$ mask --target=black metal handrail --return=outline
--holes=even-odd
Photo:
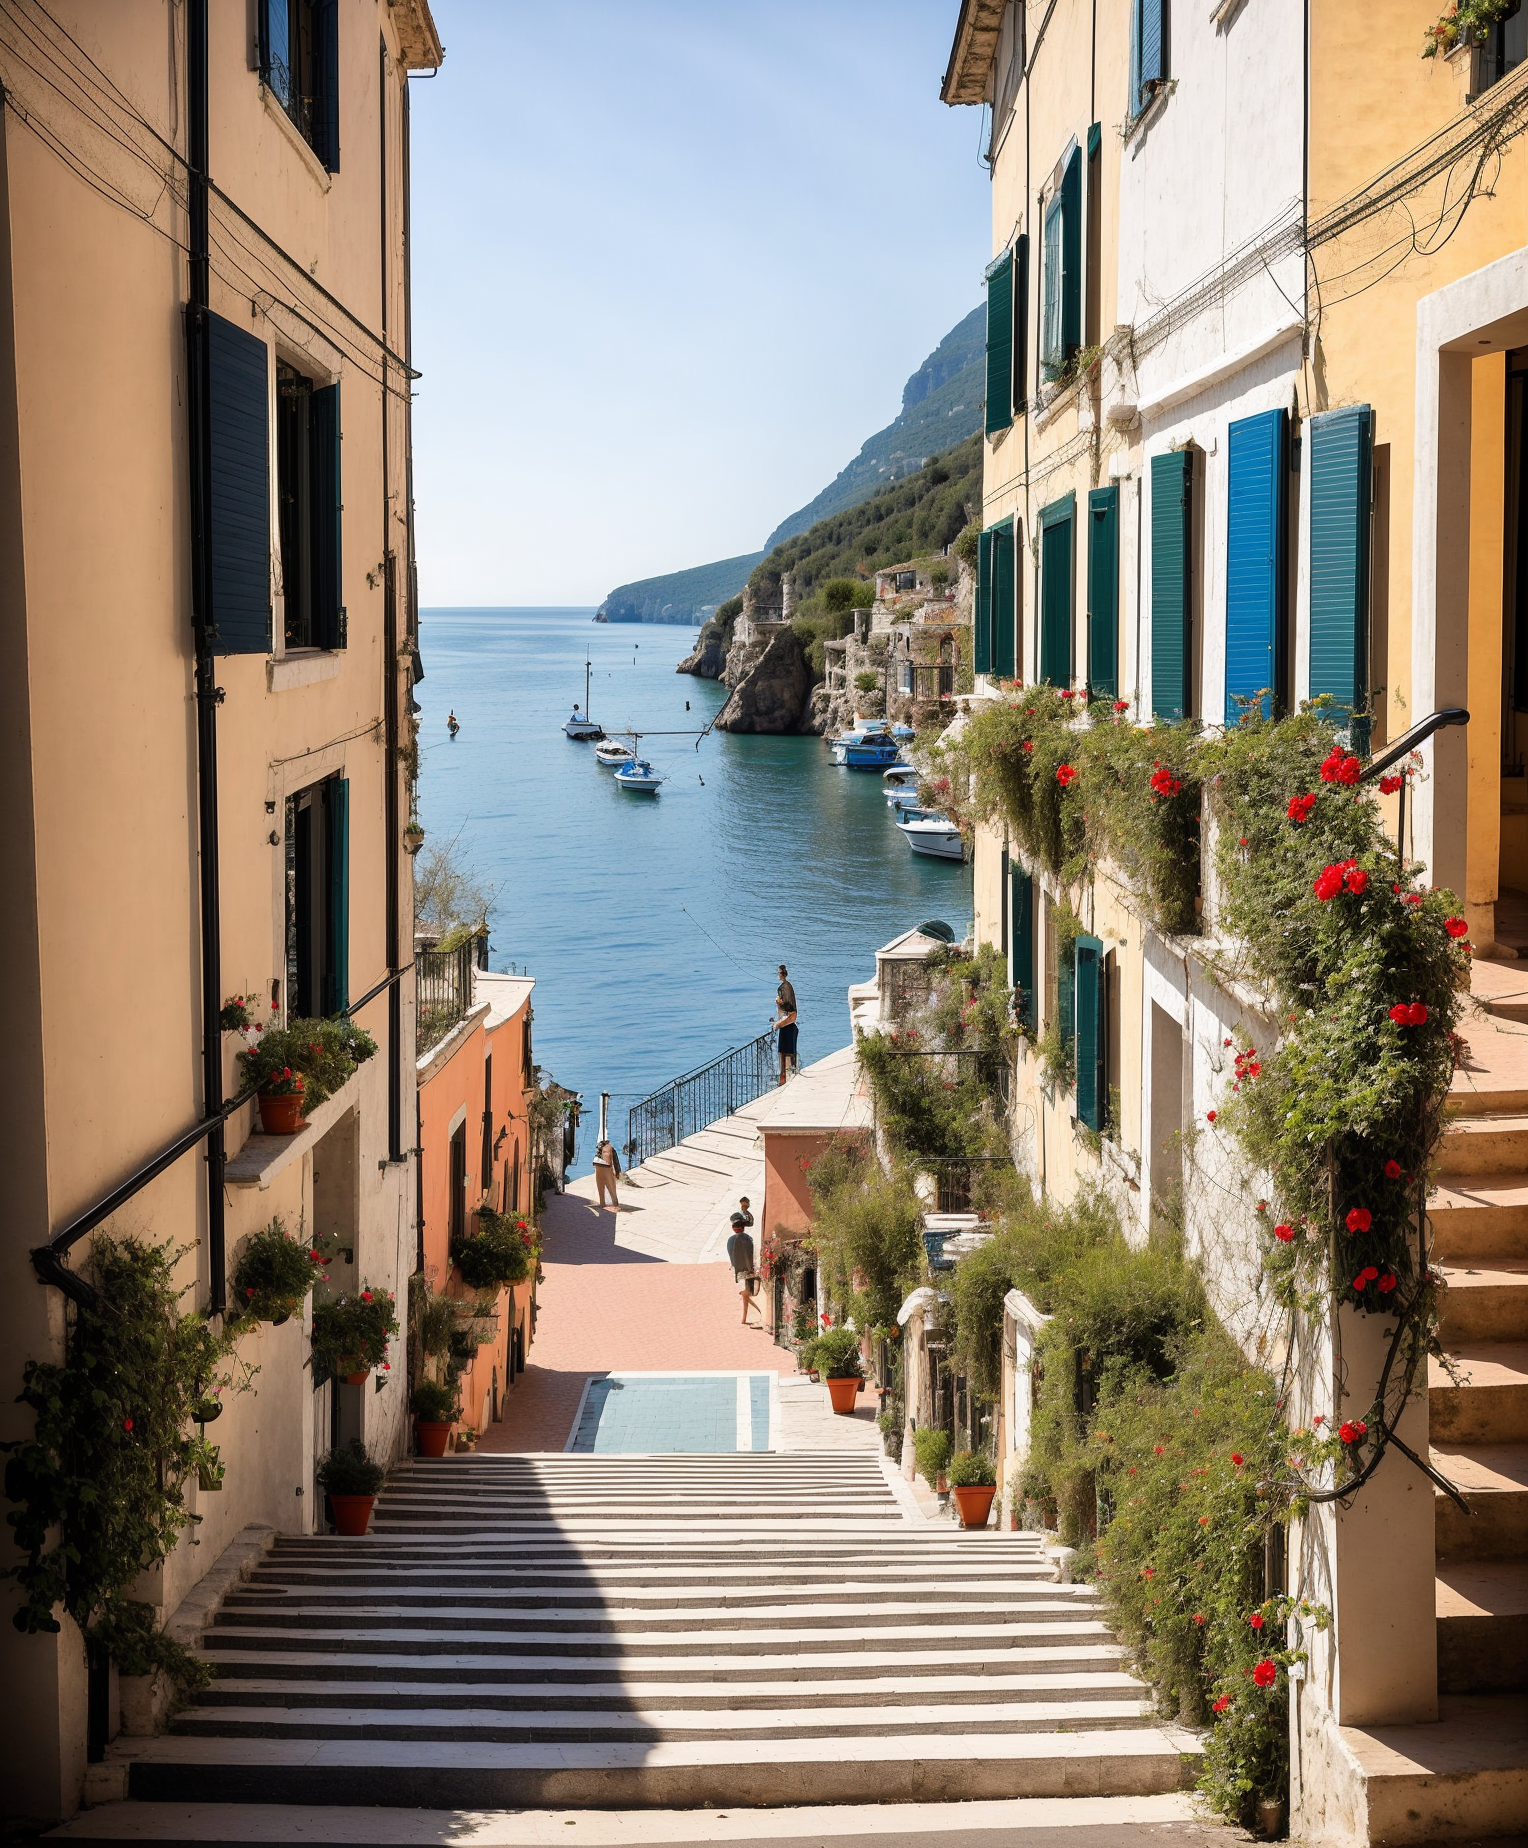
[[[778,1081],[772,1031],[732,1050],[673,1080],[629,1109],[625,1154],[628,1167],[634,1167],[756,1099]]]
[[[1361,783],[1373,780],[1414,750],[1439,729],[1456,726],[1467,726],[1470,720],[1469,710],[1461,708],[1446,708],[1435,712],[1411,728],[1364,767],[1359,779]],[[1397,850],[1404,871],[1407,779],[1403,773],[1398,792]]]
[[[416,1055],[422,1056],[464,1018],[472,1007],[473,969],[487,970],[488,938],[486,932],[478,932],[447,949],[416,947],[414,965],[416,980]]]

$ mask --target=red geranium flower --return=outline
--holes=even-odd
[[[1213,1124],[1217,1119],[1217,1111],[1211,1110],[1206,1113],[1206,1119],[1208,1123]]]
[[[1239,1453],[1232,1452],[1231,1455],[1231,1460],[1236,1467],[1241,1467],[1244,1462],[1244,1457]]]
[[[1397,1279],[1394,1274],[1388,1272],[1378,1277],[1375,1288],[1381,1293],[1389,1293],[1397,1287]]]
[[[1454,916],[1445,919],[1445,928],[1449,935],[1456,939],[1462,938],[1468,935],[1469,927],[1467,921],[1461,917]]]
[[[1064,790],[1076,777],[1078,773],[1075,767],[1069,763],[1062,763],[1056,770],[1056,779]]]
[[[310,1250],[308,1255],[311,1262],[321,1262],[321,1254],[316,1250]]]
[[[1303,823],[1309,816],[1316,800],[1314,792],[1290,798],[1287,811],[1288,818],[1297,823]]]
[[[368,1291],[363,1291],[360,1296],[360,1300],[369,1304],[373,1299],[372,1293]]]
[[[1368,1232],[1372,1225],[1372,1215],[1369,1209],[1362,1207],[1355,1207],[1349,1211],[1346,1217],[1346,1226],[1350,1233]]]
[[[1362,770],[1360,759],[1346,752],[1340,745],[1335,745],[1320,768],[1320,775],[1323,782],[1348,785],[1356,785],[1360,778]]]
[[[1154,1446],[1154,1454],[1159,1455],[1164,1455],[1165,1447],[1161,1444]]]
[[[1224,1713],[1232,1704],[1230,1698],[1226,1696],[1221,1696],[1212,1703],[1212,1711],[1217,1714]]]
[[[1338,1434],[1341,1442],[1348,1446],[1354,1444],[1366,1434],[1367,1426],[1363,1421],[1345,1421],[1339,1428]]]
[[[1203,1613],[1193,1613],[1192,1622],[1197,1626],[1204,1626],[1206,1619]]]
[[[123,1420],[123,1428],[125,1432],[131,1432],[134,1427],[134,1420],[129,1416]]]
[[[1354,1288],[1361,1292],[1369,1282],[1374,1281],[1379,1275],[1377,1268],[1373,1266],[1365,1266],[1354,1279]]]
[[[1129,708],[1129,701],[1118,699],[1114,703],[1113,708],[1115,712],[1126,712]]]
[[[1158,794],[1170,797],[1175,796],[1181,792],[1182,784],[1170,771],[1158,767],[1150,779],[1150,788]]]
[[[1277,1666],[1271,1659],[1264,1659],[1256,1664],[1252,1672],[1254,1681],[1257,1686],[1265,1689],[1273,1686],[1277,1678]]]
[[[1312,889],[1315,896],[1322,902],[1327,902],[1334,898],[1343,887],[1343,867],[1334,864],[1326,866],[1313,882]]]
[[[1385,774],[1379,780],[1379,788],[1381,793],[1386,795],[1396,793],[1402,786],[1404,777],[1394,774]]]
[[[1024,752],[1029,753],[1033,751],[1033,743],[1029,740],[1024,740],[1021,747]]]
[[[1385,1173],[1387,1178],[1393,1180],[1401,1178],[1403,1171],[1401,1165],[1392,1158],[1385,1163]]]
[[[1292,1224],[1286,1223],[1277,1224],[1274,1228],[1274,1236],[1281,1242],[1291,1242],[1295,1236],[1295,1230]]]
[[[1418,1026],[1426,1023],[1429,1016],[1427,1006],[1420,1002],[1396,1004],[1388,1010],[1388,1017],[1399,1026]]]
[[[1249,1618],[1249,1624],[1256,1631],[1260,1631],[1264,1626],[1265,1619],[1261,1612],[1254,1612]]]

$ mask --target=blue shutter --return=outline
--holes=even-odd
[[[208,620],[217,654],[268,653],[271,648],[269,430],[269,350],[263,342],[241,328],[208,312],[204,317],[210,420],[209,496],[210,600]]]
[[[1061,334],[1063,363],[1070,360],[1081,347],[1082,319],[1082,254],[1083,248],[1082,149],[1074,147],[1067,161],[1061,186],[1062,210],[1062,281]]]
[[[991,672],[996,678],[1016,679],[1016,625],[1017,609],[1015,564],[1016,524],[1011,518],[993,529],[991,617]]]
[[[1088,683],[1094,695],[1116,698],[1118,687],[1118,487],[1112,486],[1089,491],[1088,504],[1087,589],[1088,618]]]
[[[1020,861],[1012,864],[1010,909],[1012,980],[1016,995],[1016,1013],[1020,1026],[1031,1034],[1036,1033],[1038,1023],[1035,944],[1034,892],[1032,876]]]
[[[1368,405],[1320,414],[1310,420],[1310,696],[1330,694],[1345,714],[1361,711],[1367,703],[1367,637],[1369,590],[1370,512],[1373,422]]]
[[[988,271],[987,281],[985,433],[991,435],[1010,427],[1013,420],[1013,345],[1014,325],[1013,260],[1011,252],[1006,251]]]
[[[1075,495],[1069,493],[1041,510],[1041,594],[1039,679],[1057,686],[1070,686],[1072,677],[1074,534]]]
[[[1138,0],[1138,61],[1132,114],[1139,114],[1150,100],[1153,86],[1165,79],[1167,72],[1167,39],[1166,0]]]
[[[1151,692],[1153,716],[1166,721],[1182,720],[1189,713],[1191,590],[1190,573],[1192,451],[1184,450],[1151,457]]]
[[[973,633],[974,673],[987,676],[992,670],[992,622],[993,534],[990,529],[980,532],[978,543],[978,564]]]
[[[1228,434],[1228,497],[1226,626],[1225,721],[1235,725],[1245,708],[1239,704],[1262,692],[1261,716],[1270,717],[1284,643],[1287,413],[1282,409],[1231,422]]]
[[[1101,977],[1103,948],[1100,938],[1084,935],[1076,939],[1074,986],[1076,1088],[1076,1120],[1095,1131],[1102,1130],[1104,1110],[1102,1055],[1104,1044]]]
[[[316,647],[333,650],[344,647],[347,641],[342,576],[342,492],[340,388],[338,383],[311,393],[310,424],[312,451],[313,559],[313,634]]]
[[[348,973],[349,969],[349,893],[348,870],[349,820],[348,779],[334,776],[325,785],[328,841],[329,980],[325,1012],[331,1015],[343,1012],[349,1005]]]
[[[1126,115],[1127,122],[1140,112],[1141,72],[1141,12],[1143,0],[1130,0],[1129,88]]]
[[[1014,246],[1013,294],[1012,404],[1015,415],[1024,415],[1028,407],[1028,381],[1027,358],[1029,334],[1029,240],[1027,234],[1020,234]]]
[[[315,152],[326,169],[331,172],[339,171],[339,45],[338,0],[315,0],[315,59],[312,142]]]

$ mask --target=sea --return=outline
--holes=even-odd
[[[682,626],[595,623],[588,608],[423,609],[419,807],[429,837],[455,839],[457,856],[490,894],[490,967],[535,977],[533,1051],[542,1072],[583,1095],[585,1110],[574,1173],[588,1172],[600,1092],[609,1092],[612,1139],[625,1142],[626,1110],[662,1085],[764,1032],[773,1018],[777,964],[786,963],[797,994],[802,1065],[849,1043],[848,985],[873,977],[875,950],[909,927],[937,917],[963,936],[973,916],[970,867],[914,855],[891,822],[879,773],[838,768],[820,738],[734,735],[705,730],[726,698],[720,684],[675,673],[695,634]],[[568,741],[560,726],[584,695],[587,657],[591,714],[609,731],[640,731],[642,751],[667,777],[656,796],[623,792],[586,743]]]

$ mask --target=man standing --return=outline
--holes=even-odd
[[[798,1033],[797,1006],[794,988],[789,980],[786,966],[782,964],[778,966],[779,980],[777,991],[777,1017],[773,1025],[778,1032],[779,1072],[779,1085],[784,1085],[790,1072],[798,1069]]]
[[[616,1177],[620,1171],[618,1156],[613,1144],[607,1139],[600,1139],[594,1152],[593,1173],[596,1180],[598,1209],[603,1210],[608,1190],[611,1209],[619,1214],[620,1208],[616,1187]]]
[[[748,1326],[748,1311],[753,1302],[756,1268],[754,1241],[748,1229],[754,1222],[748,1197],[740,1198],[738,1209],[730,1215],[731,1233],[727,1245],[727,1254],[740,1290],[742,1305],[742,1324]]]

